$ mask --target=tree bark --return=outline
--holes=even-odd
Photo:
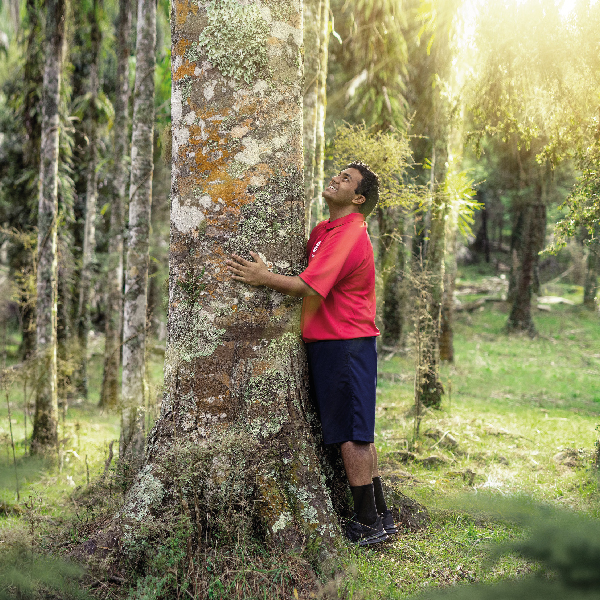
[[[434,194],[433,201],[426,254],[426,266],[428,277],[427,313],[428,317],[422,321],[423,330],[421,348],[421,356],[419,362],[421,370],[420,384],[417,390],[417,400],[426,407],[440,408],[444,390],[439,378],[439,342],[441,327],[441,313],[443,298],[443,289],[445,265],[445,237],[446,219],[445,200],[441,194]]]
[[[321,0],[321,16],[320,23],[321,27],[320,38],[319,77],[317,126],[316,131],[315,162],[314,187],[316,196],[315,205],[315,219],[307,224],[309,229],[312,221],[319,222],[323,219],[323,200],[320,192],[324,189],[324,165],[325,145],[326,141],[325,134],[325,127],[327,100],[327,83],[329,48],[329,32],[330,0]]]
[[[102,0],[93,0],[89,15],[91,44],[91,58],[89,82],[88,141],[87,167],[86,174],[86,196],[84,234],[82,260],[77,318],[80,362],[77,378],[78,391],[86,400],[88,396],[88,341],[91,328],[90,297],[96,264],[95,253],[96,240],[95,235],[95,229],[98,181],[97,173],[98,155],[98,117],[97,102],[99,90],[99,73],[100,51],[102,36],[99,20]]]
[[[57,391],[57,240],[59,133],[59,107],[63,57],[66,7],[65,0],[47,0],[45,59],[43,86],[41,148],[38,217],[37,293],[36,314],[36,349],[38,364],[36,387],[35,411],[31,449],[35,452],[55,448],[58,442],[57,431],[58,414]]]
[[[598,305],[597,292],[598,294],[598,279],[600,271],[600,244],[597,238],[589,244],[586,265],[587,266],[584,287],[583,305],[592,309],[596,309]]]
[[[129,198],[129,231],[123,317],[123,363],[121,417],[120,457],[129,452],[133,458],[143,456],[145,434],[143,409],[146,390],[145,365],[147,300],[149,249],[149,237],[152,191],[154,115],[154,87],[156,32],[156,5],[154,0],[138,0],[136,56],[136,68],[131,155],[132,159]]]
[[[544,246],[546,221],[546,206],[542,203],[532,204],[523,207],[522,220],[522,234],[520,244],[520,252],[514,250],[513,252],[518,261],[518,267],[514,281],[512,307],[506,326],[507,332],[525,332],[535,336],[536,331],[531,314],[531,297],[536,285],[536,269],[538,261],[538,255]]]
[[[165,361],[165,392],[160,415],[148,440],[146,460],[120,514],[121,522],[135,523],[161,513],[176,494],[173,456],[188,456],[190,463],[178,459],[176,473],[185,503],[194,502],[193,490],[199,490],[199,501],[223,518],[227,510],[250,511],[241,518],[273,543],[292,548],[313,547],[318,554],[332,547],[338,525],[325,480],[335,481],[335,473],[321,469],[317,419],[309,399],[306,359],[298,334],[299,301],[265,289],[250,288],[230,279],[225,262],[232,253],[247,257],[255,249],[281,273],[296,276],[305,266],[301,67],[302,19],[299,4],[288,3],[284,12],[277,3],[245,4],[221,0],[204,5],[188,2],[172,3],[172,117],[173,121],[170,268],[168,339]],[[217,28],[227,40],[229,55],[221,58],[218,41],[211,47],[210,27]],[[243,53],[249,39],[256,43],[243,68],[227,59]],[[243,482],[221,503],[214,501],[230,480]],[[196,469],[203,469],[199,489],[193,476]]]
[[[378,207],[379,235],[379,264],[383,279],[383,309],[382,318],[383,322],[382,345],[396,348],[400,345],[404,326],[405,302],[404,285],[403,280],[405,265],[405,253],[402,238],[404,231],[404,221],[405,217],[403,209],[399,207]]]
[[[132,0],[120,0],[119,7],[117,42],[118,65],[117,70],[117,89],[114,107],[115,113],[113,146],[112,185],[112,195],[110,212],[109,261],[107,272],[107,310],[105,332],[105,348],[103,378],[100,402],[100,406],[114,409],[119,405],[118,378],[121,355],[122,309],[123,303],[123,213],[127,189],[127,169],[126,160],[128,153],[128,109],[130,92],[129,81],[130,38],[132,18]]]

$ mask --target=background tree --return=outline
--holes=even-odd
[[[127,265],[125,284],[123,324],[123,372],[121,410],[120,456],[124,457],[126,453],[138,458],[143,455],[145,437],[144,398],[147,393],[145,370],[146,336],[147,326],[148,252],[151,210],[154,136],[154,76],[156,65],[156,5],[154,0],[138,0],[136,55],[136,72],[131,152],[132,159],[129,198],[129,215]]]
[[[41,141],[38,224],[36,349],[38,364],[36,388],[34,427],[32,438],[32,449],[42,450],[57,447],[58,402],[57,395],[57,278],[58,165],[59,141],[59,107],[65,35],[66,6],[64,0],[48,0],[46,16],[46,34]]]
[[[533,333],[535,329],[531,316],[531,296],[537,285],[538,252],[545,245],[546,208],[559,197],[559,185],[565,182],[558,167],[568,158],[582,153],[580,149],[587,147],[595,129],[596,103],[592,98],[598,88],[598,61],[586,51],[589,39],[583,36],[596,35],[586,28],[594,19],[595,8],[587,1],[578,5],[575,18],[567,20],[560,15],[558,6],[551,4],[541,10],[538,3],[519,5],[489,5],[480,20],[477,41],[483,63],[473,91],[472,112],[474,132],[479,139],[483,135],[496,136],[503,141],[512,164],[511,171],[516,180],[512,210],[511,272],[509,296],[513,306],[507,324],[508,329]]]
[[[96,266],[96,229],[98,182],[99,124],[100,126],[99,95],[100,89],[99,72],[101,55],[102,33],[100,20],[102,16],[103,0],[93,0],[88,12],[91,48],[90,57],[90,68],[88,85],[86,117],[88,154],[86,158],[85,215],[81,272],[79,282],[79,299],[77,311],[77,328],[79,341],[80,363],[77,376],[78,390],[85,399],[88,395],[88,342],[91,329],[90,299]]]
[[[128,114],[130,92],[129,87],[130,36],[131,32],[132,8],[132,0],[120,0],[117,27],[117,73],[115,103],[115,114],[113,130],[112,184],[112,197],[110,207],[110,219],[107,274],[107,310],[105,332],[105,345],[103,377],[100,404],[105,407],[116,408],[118,404],[118,378],[121,361],[121,344],[123,292],[123,212],[127,197],[127,169],[129,121]]]
[[[440,342],[444,296],[444,286],[447,245],[446,240],[447,222],[451,207],[445,186],[450,158],[452,115],[454,108],[452,95],[451,66],[456,53],[459,0],[440,0],[412,5],[419,18],[412,23],[421,23],[420,29],[411,31],[410,41],[408,79],[408,103],[412,115],[411,132],[414,136],[413,153],[415,164],[413,179],[416,184],[427,185],[430,200],[416,211],[414,224],[411,269],[416,274],[425,268],[426,278],[418,277],[426,288],[421,290],[426,304],[426,310],[417,320],[421,338],[416,401],[428,407],[440,407],[443,389],[439,376]]]

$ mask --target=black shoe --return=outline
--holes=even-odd
[[[382,521],[383,527],[386,533],[386,534],[390,535],[398,533],[398,529],[396,527],[393,516],[392,512],[389,508],[386,512],[380,515]]]
[[[345,534],[348,540],[361,546],[365,546],[386,541],[388,536],[383,526],[382,518],[378,515],[376,521],[371,525],[364,525],[353,519],[347,522]]]

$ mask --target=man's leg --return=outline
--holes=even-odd
[[[371,484],[374,474],[374,456],[372,450],[373,444],[362,442],[347,441],[341,444],[341,452],[344,465],[350,486],[359,486]]]
[[[363,525],[373,525],[377,519],[373,481],[373,455],[370,442],[361,442],[349,441],[341,444],[342,457],[353,497],[356,520]]]
[[[374,489],[374,494],[377,513],[382,516],[383,524],[384,528],[388,534],[398,533],[395,525],[393,516],[391,511],[389,510],[385,501],[382,484],[378,469],[377,452],[374,444],[370,444],[370,448],[373,458],[373,476],[372,480]]]

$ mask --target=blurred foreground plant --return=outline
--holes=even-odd
[[[542,567],[537,573],[518,580],[505,581],[495,584],[477,584],[446,590],[430,591],[418,597],[423,598],[455,600],[484,600],[507,599],[548,600],[552,599],[571,600],[583,600],[600,597],[600,520],[583,514],[534,503],[531,499],[509,500],[502,498],[478,498],[467,500],[465,508],[482,513],[487,517],[515,522],[531,531],[526,538],[500,545],[491,556],[496,559],[510,553],[538,562]]]

